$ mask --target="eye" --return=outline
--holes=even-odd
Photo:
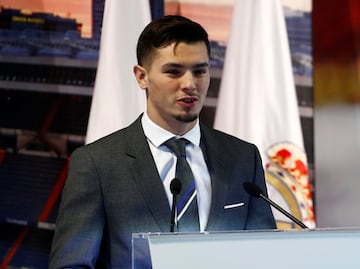
[[[193,72],[194,75],[199,76],[200,76],[207,73],[209,71],[205,68],[200,68],[202,69],[195,69]]]
[[[181,72],[177,69],[168,69],[164,72],[171,75],[177,75]]]

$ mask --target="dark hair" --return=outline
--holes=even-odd
[[[168,15],[152,21],[146,26],[140,35],[137,45],[137,60],[139,65],[149,64],[153,55],[154,49],[165,47],[175,42],[176,44],[182,42],[187,43],[204,42],[207,48],[208,54],[210,57],[210,46],[206,30],[199,24],[185,17],[176,15]]]

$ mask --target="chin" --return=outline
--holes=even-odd
[[[187,114],[185,115],[179,115],[175,116],[175,119],[179,121],[187,123],[192,122],[198,119],[198,114]]]

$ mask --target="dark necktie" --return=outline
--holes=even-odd
[[[186,159],[186,152],[185,148],[186,144],[190,143],[189,141],[183,138],[177,139],[174,137],[164,143],[171,151],[173,151],[177,158],[176,167],[175,177],[181,181],[182,185],[181,190],[177,197],[177,203],[176,207],[177,211],[177,223],[178,231],[182,232],[195,231],[199,231],[199,221],[197,201],[195,184],[194,177],[189,164]]]

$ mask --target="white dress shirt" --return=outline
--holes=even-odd
[[[209,173],[203,153],[200,147],[200,141],[201,135],[199,123],[198,121],[197,124],[192,129],[182,136],[180,136],[192,142],[186,145],[186,158],[192,170],[195,180],[196,187],[200,226],[200,231],[204,231],[206,227],[210,210],[211,198],[211,182]],[[180,137],[171,133],[152,122],[145,111],[142,118],[142,126],[156,164],[160,177],[163,182],[165,191],[169,201],[170,209],[172,206],[172,195],[170,189],[170,182],[175,177],[176,163],[176,157],[174,153],[164,145],[161,145],[166,141],[175,136]]]

